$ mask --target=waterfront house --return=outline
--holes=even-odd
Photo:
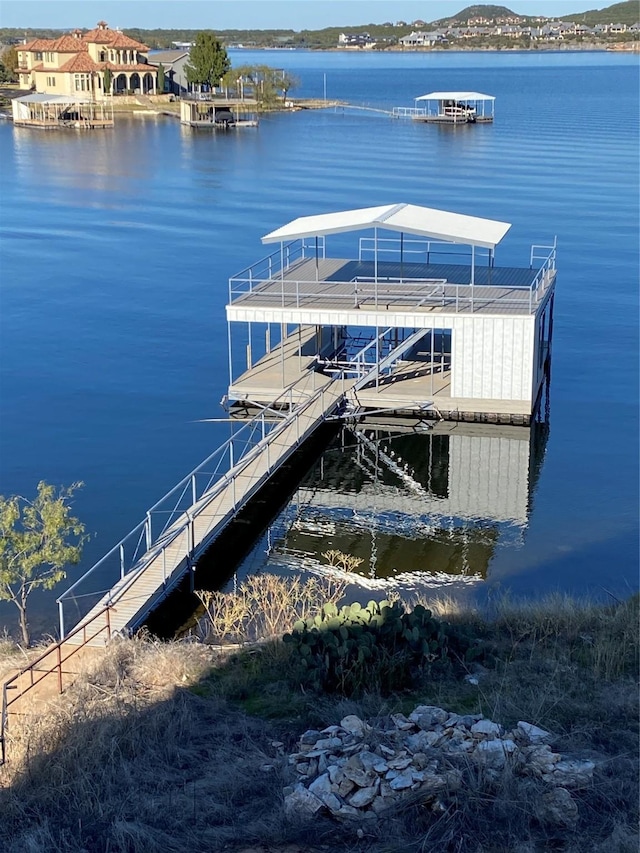
[[[187,78],[186,69],[189,59],[189,50],[181,49],[174,50],[154,51],[149,54],[148,63],[157,69],[162,64],[165,74],[165,82],[164,91],[170,93],[178,95],[183,95],[189,91],[189,84]]]
[[[147,46],[127,36],[119,30],[111,30],[105,21],[100,21],[94,30],[84,33],[79,28],[56,39],[37,39],[17,46],[19,88],[49,95],[88,97],[96,99],[112,94],[132,93],[155,94],[157,86],[157,68],[149,63]],[[105,91],[105,74],[109,70],[111,77],[109,91]]]
[[[447,39],[443,31],[430,31],[432,32],[416,31],[398,40],[401,46],[410,48],[421,47],[431,47],[436,44],[446,43]]]

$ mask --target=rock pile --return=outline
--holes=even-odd
[[[306,732],[299,738],[299,750],[289,756],[288,761],[295,771],[297,782],[284,790],[286,812],[292,815],[311,815],[324,810],[340,820],[374,820],[408,796],[416,797],[436,811],[444,810],[443,797],[458,790],[464,782],[465,770],[473,766],[482,765],[489,780],[495,782],[508,767],[516,774],[538,778],[548,785],[540,809],[542,817],[552,823],[570,825],[577,817],[577,806],[568,789],[582,787],[591,781],[594,768],[593,761],[566,758],[550,749],[552,734],[526,722],[519,722],[512,731],[505,732],[500,725],[478,714],[459,716],[434,706],[420,705],[408,716],[394,714],[371,725],[353,714],[345,717],[340,724]]]

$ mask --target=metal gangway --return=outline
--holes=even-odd
[[[178,584],[216,537],[318,426],[339,407],[351,383],[342,372],[320,389],[312,392],[305,390],[310,376],[286,390],[282,396],[242,425],[228,440],[147,511],[143,520],[58,598],[60,638],[66,638],[69,624],[87,625],[109,606],[111,634],[128,633],[139,627],[155,606]]]
[[[230,419],[232,424],[241,426],[206,459],[147,511],[143,520],[58,598],[60,639],[68,638],[68,626],[87,626],[108,607],[111,634],[130,633],[140,627],[157,604],[194,568],[197,561],[231,520],[236,516],[323,421],[352,416],[358,411],[357,391],[378,379],[426,333],[423,328],[391,346],[383,339],[392,330],[387,328],[345,362],[315,364],[329,381],[317,390],[313,369],[291,385],[276,399],[247,420]],[[101,634],[98,642],[102,644],[109,639]]]

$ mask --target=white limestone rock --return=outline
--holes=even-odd
[[[323,795],[322,800],[324,804],[329,810],[331,812],[335,814],[342,808],[344,804],[340,798],[333,793]]]
[[[391,719],[398,730],[403,731],[408,731],[415,728],[414,723],[408,719],[402,714],[391,714]]]
[[[302,734],[299,740],[300,746],[308,745],[310,746],[315,744],[320,737],[321,736],[321,732],[317,730],[308,730]]]
[[[413,776],[411,770],[407,770],[395,776],[389,783],[391,790],[398,791],[411,787],[413,783]]]
[[[308,790],[321,799],[324,794],[332,793],[332,785],[328,773],[324,773],[316,778],[309,786]]]
[[[413,752],[423,752],[433,746],[441,740],[443,734],[433,731],[419,731],[418,733],[409,735],[405,738],[404,742],[408,749]]]
[[[504,766],[508,756],[512,754],[517,748],[515,743],[510,740],[495,739],[491,740],[481,741],[477,746],[473,756],[482,759],[495,766]]]
[[[285,813],[291,817],[307,817],[315,815],[323,806],[322,801],[300,783],[294,787],[293,791],[285,796],[284,805]]]
[[[543,780],[549,782],[553,785],[569,788],[580,788],[588,786],[592,782],[595,765],[593,761],[581,759],[563,759],[554,764],[552,772],[543,775]]]
[[[361,812],[356,808],[352,806],[345,804],[334,814],[338,818],[348,820],[360,820],[362,816]]]
[[[383,760],[380,756],[368,750],[364,750],[357,754],[362,767],[365,771],[370,771],[375,769],[376,765],[380,764]]]
[[[532,770],[535,775],[551,773],[555,765],[560,761],[561,757],[558,753],[553,753],[548,745],[543,745],[526,748],[520,751],[526,762],[526,766]]]
[[[350,758],[343,768],[343,772],[345,777],[353,782],[360,787],[370,787],[375,781],[378,775],[372,770],[365,770],[360,759],[358,754]]]
[[[532,745],[550,743],[553,739],[553,735],[549,732],[534,725],[523,721],[517,722],[517,734],[521,736],[527,742]]]
[[[330,738],[321,739],[317,740],[314,746],[314,751],[327,751],[338,748],[342,747],[342,742],[340,738],[336,737],[328,737]]]
[[[379,787],[379,781],[375,784],[367,788],[362,788],[357,791],[349,798],[348,803],[355,808],[363,808],[369,805],[376,798]]]
[[[421,728],[425,730],[437,725],[441,725],[445,723],[449,717],[449,713],[436,706],[419,705],[415,708],[413,712],[409,715],[408,719],[413,722]]]
[[[371,727],[366,724],[365,722],[355,715],[348,715],[342,719],[340,724],[341,728],[348,732],[350,734],[360,737],[364,737],[367,732],[371,730]]]
[[[412,762],[412,757],[399,757],[392,760],[388,761],[388,768],[395,770],[403,770],[407,768]]]
[[[495,723],[490,720],[482,719],[472,725],[471,730],[472,734],[479,736],[494,737],[499,737],[502,730],[502,728],[499,724]]]

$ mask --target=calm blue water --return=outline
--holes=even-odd
[[[575,592],[626,591],[638,585],[638,87],[637,56],[608,54],[500,54],[396,55],[241,51],[233,57],[235,63],[267,62],[291,70],[302,82],[295,95],[333,98],[379,107],[411,106],[415,96],[437,89],[472,89],[496,95],[496,124],[455,129],[422,126],[370,114],[307,112],[266,117],[257,130],[215,135],[191,132],[169,118],[120,118],[113,133],[41,133],[1,123],[1,363],[0,492],[33,494],[39,478],[56,483],[85,482],[74,507],[93,535],[75,578],[141,519],[145,509],[216,447],[225,427],[199,421],[217,415],[227,381],[225,306],[229,276],[263,255],[260,236],[301,214],[404,201],[510,221],[513,225],[497,263],[527,265],[529,244],[559,239],[550,438],[523,547],[498,554],[489,567],[489,583],[527,594],[559,588]],[[34,629],[54,629],[54,594],[34,600]],[[3,604],[0,619],[13,627],[13,611]]]

